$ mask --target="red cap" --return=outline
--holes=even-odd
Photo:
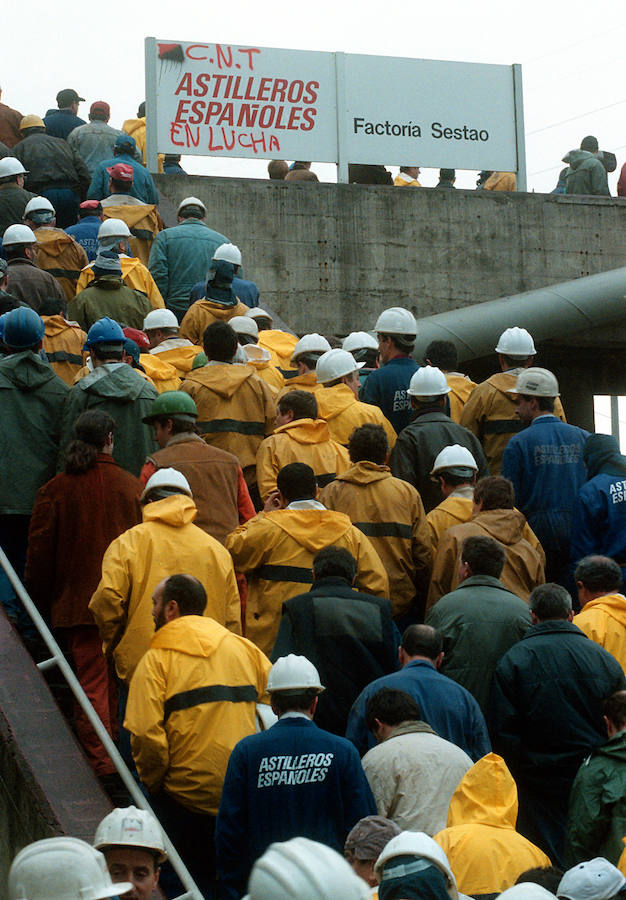
[[[133,181],[134,174],[132,166],[123,163],[119,163],[107,168],[107,171],[112,178],[117,181],[132,183]]]
[[[107,102],[103,101],[96,101],[91,104],[90,110],[90,114],[93,114],[95,112],[99,112],[105,114],[107,118],[110,117],[110,106]]]
[[[125,337],[135,342],[139,346],[140,350],[150,350],[150,343],[147,336],[143,331],[129,327],[125,327],[123,330]]]
[[[86,211],[100,211],[100,213],[102,209],[100,200],[87,200],[80,203],[80,209]]]

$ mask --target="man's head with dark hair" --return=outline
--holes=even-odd
[[[145,117],[146,113],[146,103],[145,101],[141,101],[138,107],[137,113],[137,117],[140,118]]]
[[[345,548],[330,546],[318,552],[314,558],[312,567],[314,582],[317,582],[324,578],[333,577],[343,578],[350,586],[354,583],[357,572],[357,562],[354,556]]]
[[[287,162],[283,160],[271,160],[268,164],[268,172],[270,180],[284,180],[289,170],[289,166]]]
[[[365,716],[367,727],[376,736],[377,729],[382,725],[391,726],[392,729],[404,722],[411,721],[419,721],[421,717],[421,711],[415,699],[405,691],[382,688],[370,697],[366,706]]]
[[[456,371],[458,364],[458,353],[454,342],[443,340],[433,340],[427,347],[424,354],[425,363],[437,367],[444,372],[449,372]]]
[[[621,592],[623,577],[621,568],[614,560],[608,557],[597,555],[589,555],[579,561],[575,570],[574,577],[580,592],[581,586],[585,593],[584,604],[595,597]]]
[[[287,504],[299,500],[315,499],[317,491],[317,485],[313,469],[308,465],[298,462],[294,462],[283,467],[279,472],[277,478],[277,487]]]
[[[203,220],[207,213],[197,204],[187,204],[178,211],[178,220],[194,219]]]
[[[236,353],[238,344],[237,335],[233,328],[225,322],[215,321],[206,328],[203,334],[203,348],[208,360],[227,363],[231,363]]]
[[[456,170],[453,168],[441,168],[439,173],[440,183],[453,183],[456,178]]]
[[[515,504],[514,489],[512,482],[501,476],[488,476],[479,480],[476,485],[474,491],[474,502],[483,511],[498,509],[513,509]]]
[[[626,690],[622,690],[614,693],[605,700],[603,706],[603,713],[610,737],[626,729]]]
[[[443,641],[441,633],[431,626],[423,624],[415,624],[408,627],[403,633],[400,651],[400,660],[403,665],[410,660],[417,657],[428,659],[434,663],[442,653]]]
[[[47,297],[42,300],[38,311],[41,317],[45,316],[64,315],[65,313],[65,305],[64,301],[56,297]]]
[[[385,432],[382,426],[369,423],[361,426],[353,431],[349,439],[348,450],[351,462],[355,464],[362,461],[368,461],[380,465],[385,465],[389,452],[389,443]]]
[[[318,406],[317,401],[313,393],[307,391],[297,390],[292,390],[285,394],[278,400],[277,405],[279,413],[283,416],[287,416],[290,412],[293,414],[289,420],[294,421],[306,418],[317,419],[318,415]]]
[[[486,536],[470,536],[463,541],[461,551],[461,564],[467,566],[469,570],[467,577],[474,575],[490,576],[499,579],[506,559],[506,552],[503,546],[495,540]]]
[[[517,879],[515,884],[529,883],[538,885],[544,888],[552,894],[556,896],[557,889],[564,874],[563,870],[553,866],[545,866],[529,869],[522,873]]]
[[[288,712],[308,712],[319,695],[319,691],[315,689],[308,689],[300,692],[294,691],[280,691],[272,692],[271,699],[272,709],[279,717]]]
[[[537,407],[540,413],[553,413],[555,405],[555,398],[549,397],[544,397],[532,395],[520,394],[519,396],[526,402],[532,403],[532,401],[536,401]]]
[[[546,583],[535,588],[531,593],[529,599],[529,606],[534,624],[550,620],[572,620],[572,603],[570,595],[566,589],[555,583]]]
[[[153,616],[157,630],[175,618],[190,615],[203,616],[206,607],[207,599],[205,590],[200,581],[193,576],[185,574],[176,574],[162,580],[155,589],[153,595]]]

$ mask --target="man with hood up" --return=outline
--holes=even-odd
[[[42,301],[40,308],[40,314],[45,326],[45,334],[43,340],[43,348],[49,363],[57,374],[70,388],[73,384],[75,377],[83,366],[83,349],[87,335],[76,322],[66,319],[64,304],[57,298],[47,298]]]
[[[446,828],[434,835],[434,839],[445,852],[456,877],[459,891],[476,897],[496,894],[512,886],[523,872],[530,868],[551,865],[550,860],[542,851],[515,830],[518,808],[518,801],[516,784],[503,759],[494,753],[489,753],[477,762],[462,778],[451,798]]]
[[[614,560],[603,556],[589,556],[582,559],[576,567],[574,576],[582,612],[575,616],[573,621],[589,638],[597,643],[614,656],[626,672],[626,597],[619,592],[622,587],[622,570]]]
[[[188,339],[198,346],[202,343],[202,337],[207,327],[213,322],[218,321],[227,322],[235,316],[244,316],[248,311],[248,307],[239,300],[232,288],[233,278],[241,266],[241,253],[234,244],[223,244],[215,250],[208,273],[204,298],[193,303],[184,316],[181,323],[180,336]]]
[[[606,167],[598,156],[599,148],[597,139],[592,136],[587,136],[582,140],[580,148],[572,150],[563,157],[563,162],[567,163],[569,167],[565,174],[565,194],[610,196]]]
[[[326,546],[332,545],[347,548],[358,562],[358,590],[385,598],[389,596],[388,578],[382,563],[369,541],[344,514],[328,510],[316,500],[317,486],[314,473],[310,466],[296,462],[285,466],[278,474],[277,491],[269,496],[263,512],[234,531],[226,540],[226,547],[231,553],[236,569],[249,574],[246,613],[246,635],[268,655],[271,651],[278,631],[283,602],[303,591],[302,585],[313,584],[312,564],[314,556]]]
[[[141,329],[146,316],[152,309],[151,303],[144,293],[129,286],[123,282],[121,260],[114,251],[101,251],[92,264],[94,279],[69,302],[69,311],[72,317],[86,331],[97,321],[104,316],[108,316],[132,328]]]

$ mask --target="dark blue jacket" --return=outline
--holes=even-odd
[[[235,276],[233,277],[232,288],[238,298],[246,305],[250,308],[259,307],[260,294],[257,285],[253,282]],[[190,296],[191,304],[197,300],[204,298],[206,282],[202,281],[195,284],[192,289]]]
[[[97,237],[102,221],[99,217],[94,215],[82,218],[78,223],[65,229],[66,233],[74,238],[74,240],[82,246],[86,253],[90,262],[96,259],[98,248],[98,242]]]
[[[399,671],[379,678],[364,689],[355,702],[350,712],[346,734],[362,755],[377,744],[366,725],[365,712],[369,698],[381,688],[405,691],[415,699],[420,708],[422,721],[427,722],[440,737],[453,743],[462,749],[475,761],[490,752],[491,747],[484,717],[476,700],[466,689],[451,679],[439,673],[431,662],[419,659],[410,662]]]
[[[106,169],[120,163],[132,166],[134,175],[132,187],[129,193],[143,203],[148,204],[158,204],[159,198],[152,176],[144,166],[127,153],[123,153],[101,162],[97,165],[93,173],[91,183],[88,190],[87,199],[101,200],[109,196],[109,182],[110,176]]]
[[[70,108],[65,109],[53,109],[49,110],[43,120],[46,127],[46,133],[51,136],[66,140],[71,131],[76,127],[87,124],[84,120],[74,114]]]
[[[229,759],[215,833],[218,871],[222,882],[222,900],[238,898],[244,894],[248,875],[254,862],[272,842],[303,836],[328,845],[342,854],[347,832],[363,817],[376,813],[376,806],[357,753],[348,741],[320,729],[311,721],[302,717],[283,717],[267,731],[245,738],[236,745]]]
[[[362,388],[360,397],[361,401],[378,406],[398,433],[408,425],[413,417],[410,400],[407,391],[412,375],[421,367],[410,357],[395,357],[380,368],[371,372]]]
[[[595,476],[581,488],[574,509],[571,542],[571,565],[572,571],[580,559],[587,555],[598,554],[611,557],[621,566],[623,575],[622,593],[626,588],[626,477],[601,473]]]

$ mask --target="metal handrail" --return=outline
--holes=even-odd
[[[36,628],[51,654],[50,658],[36,665],[42,671],[58,666],[77,702],[85,714],[114,765],[135,804],[158,819],[146,798],[140,789],[78,680],[61,649],[12,566],[3,549],[0,546],[0,564]],[[185,890],[176,900],[203,900],[203,896],[168,836],[162,828],[169,861],[176,872]]]

